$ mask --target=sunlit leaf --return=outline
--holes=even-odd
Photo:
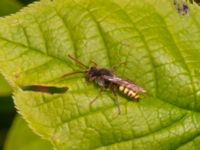
[[[68,0],[45,0],[31,5],[15,15],[0,19],[0,70],[13,86],[16,107],[36,133],[52,142],[58,150],[75,149],[81,150],[96,149],[146,149],[171,149],[186,148],[190,149],[195,148],[199,145],[200,125],[200,44],[200,13],[199,6],[195,4],[189,5],[190,11],[188,15],[182,16],[176,10],[172,2],[168,0],[97,0],[93,1],[83,0],[72,1]],[[115,65],[125,61],[125,65],[118,68],[113,72],[119,76],[133,81],[148,92],[139,102],[134,102],[125,97],[119,95],[121,114],[119,115],[114,101],[114,97],[110,91],[104,92],[93,105],[89,104],[99,92],[99,87],[86,83],[83,74],[62,78],[64,74],[83,69],[67,58],[68,53],[87,65],[91,65],[91,60],[96,62],[98,66],[110,69]],[[41,85],[63,87],[68,87],[68,91],[61,94],[48,94],[31,91],[23,91],[20,87],[27,85]]]

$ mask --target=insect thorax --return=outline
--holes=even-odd
[[[108,70],[104,68],[102,68],[98,69],[97,67],[93,66],[91,67],[90,67],[87,73],[86,78],[90,81],[95,81],[99,86],[104,88],[108,88],[110,84],[110,82],[102,78],[103,74],[104,75],[108,76],[113,77],[113,74]]]

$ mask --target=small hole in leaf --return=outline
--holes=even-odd
[[[37,85],[29,85],[25,86],[20,87],[25,91],[31,91],[44,93],[53,94],[60,94],[64,93],[69,89],[66,87],[59,87],[51,86]]]

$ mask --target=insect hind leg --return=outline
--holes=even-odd
[[[118,114],[121,114],[121,111],[119,102],[118,97],[115,86],[112,85],[110,88],[112,92],[115,97],[115,102],[118,108]]]

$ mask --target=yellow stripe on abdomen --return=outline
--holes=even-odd
[[[126,93],[126,96],[129,91],[128,87],[127,89],[126,87],[123,92],[124,92],[125,95]]]
[[[129,91],[128,95],[129,97],[133,97],[136,96],[136,93],[132,91]]]
[[[132,99],[138,99],[139,97],[139,95],[136,95],[138,94],[133,91],[129,89],[122,85],[120,86],[119,87],[119,91],[123,92],[123,93]]]
[[[122,91],[124,91],[124,86],[120,85],[122,86],[119,86],[119,90]]]

